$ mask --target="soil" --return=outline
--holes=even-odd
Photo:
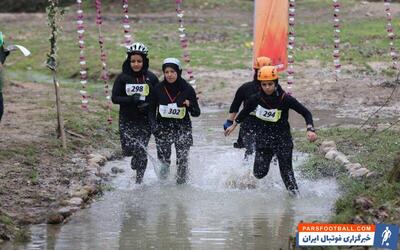
[[[55,118],[41,119],[42,114],[47,114],[54,111],[54,105],[48,105],[49,101],[54,99],[54,90],[50,85],[28,82],[9,81],[4,87],[5,113],[0,124],[0,150],[4,152],[7,150],[11,152],[8,160],[0,162],[0,217],[6,215],[19,224],[27,224],[43,222],[51,209],[58,206],[59,201],[64,198],[75,183],[81,184],[87,181],[85,172],[83,170],[87,154],[90,153],[91,148],[77,149],[70,154],[61,157],[50,152],[49,148],[58,146],[55,139],[56,135],[56,122]],[[309,61],[295,67],[295,82],[291,90],[294,96],[312,110],[319,109],[335,110],[339,116],[367,118],[376,110],[384,105],[378,114],[379,118],[391,118],[391,121],[398,121],[400,114],[399,83],[382,75],[380,70],[390,67],[389,63],[376,62],[371,65],[374,71],[369,72],[351,65],[343,65],[343,69],[338,81],[334,81],[333,66],[322,66],[319,61]],[[227,70],[211,70],[204,68],[196,68],[195,72],[198,79],[212,79],[212,81],[203,80],[199,84],[200,100],[203,106],[216,106],[227,109],[237,88],[243,83],[252,79],[252,71],[243,69]],[[357,5],[352,11],[360,15],[367,13],[384,17],[383,4],[379,3],[365,3]],[[21,150],[32,150],[39,153],[39,157],[35,157],[27,162],[22,162],[18,155]],[[0,239],[9,239],[13,234],[0,224]],[[195,13],[195,17],[207,18],[207,15],[219,15],[217,11],[210,11],[205,14]],[[64,89],[62,93],[70,99],[77,94]],[[398,14],[400,10],[400,4],[393,4],[393,12]],[[11,18],[9,14],[4,14],[0,20]],[[25,19],[29,19],[29,14],[20,14]],[[144,14],[142,18],[151,18],[151,14]],[[282,86],[288,90],[286,82],[281,82]],[[241,16],[239,12],[228,16]],[[35,179],[35,172],[40,178]]]

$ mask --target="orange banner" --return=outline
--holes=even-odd
[[[266,56],[272,59],[273,65],[279,65],[279,71],[286,69],[287,65],[287,45],[288,23],[288,1],[282,0],[255,0],[254,23],[254,36],[253,59],[254,59],[260,56]]]

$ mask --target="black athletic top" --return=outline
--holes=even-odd
[[[126,60],[123,65],[122,69],[122,73],[117,77],[114,83],[112,91],[112,103],[120,105],[119,116],[124,120],[147,120],[148,116],[148,109],[145,110],[145,113],[143,110],[139,110],[137,106],[141,105],[145,102],[149,103],[152,90],[159,81],[157,77],[151,71],[145,70],[138,73],[135,72],[131,69],[129,60]],[[135,103],[133,95],[136,91],[141,91],[142,89],[145,93],[140,102]]]
[[[240,112],[235,120],[237,123],[241,123],[252,111],[256,110],[257,124],[257,133],[256,142],[257,148],[274,147],[278,146],[281,144],[292,145],[292,139],[290,131],[290,125],[288,121],[289,115],[289,109],[292,109],[303,116],[307,125],[313,125],[313,121],[311,112],[294,98],[283,91],[276,91],[271,95],[267,95],[261,90],[250,98],[241,112]]]

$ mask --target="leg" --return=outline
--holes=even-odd
[[[156,146],[157,150],[157,154],[158,160],[159,160],[163,163],[168,165],[169,166],[171,162],[170,157],[171,159],[171,148],[172,144],[169,143],[164,141],[157,140]]]
[[[253,173],[256,178],[260,179],[264,177],[268,174],[270,166],[270,163],[273,156],[273,154],[272,150],[268,148],[263,148],[265,149],[257,149],[256,152],[254,164]]]
[[[131,162],[132,169],[136,169],[137,170],[136,179],[136,183],[141,183],[146,169],[148,160],[147,156],[147,152],[146,152],[151,133],[149,129],[148,128],[147,132],[145,127],[136,127],[137,132],[136,135],[133,148],[133,156]]]
[[[184,142],[175,142],[175,147],[177,155],[177,184],[182,184],[186,183],[187,179],[188,163],[189,159],[189,155],[190,145],[186,145],[188,144]]]
[[[255,152],[255,141],[256,135],[255,122],[253,117],[247,117],[243,122],[241,126],[242,131],[243,145],[246,149],[245,154],[245,159],[246,159]]]
[[[288,190],[293,194],[299,193],[298,192],[298,188],[294,174],[292,163],[292,147],[289,148],[281,149],[276,152],[279,164],[280,173],[283,181],[287,189]]]
[[[161,179],[166,179],[168,176],[170,171],[171,155],[171,148],[172,144],[169,142],[165,140],[161,140],[156,138],[156,142],[157,154],[158,159],[161,163],[159,167],[156,172],[157,176]]]
[[[124,118],[120,117],[119,122],[119,127],[120,139],[122,151],[124,156],[132,156],[133,154],[132,143],[130,138],[134,137],[133,136],[133,132],[131,128],[130,122],[125,120]]]

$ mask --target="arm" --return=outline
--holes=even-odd
[[[190,88],[189,93],[188,100],[187,100],[183,103],[186,105],[189,112],[192,117],[196,117],[200,116],[201,113],[197,99],[195,91],[192,86],[189,85]]]
[[[133,102],[134,100],[133,96],[128,96],[121,94],[125,92],[125,90],[122,85],[122,79],[121,75],[117,77],[114,83],[112,90],[112,95],[111,99],[114,104],[129,104]]]
[[[258,95],[254,95],[247,103],[241,111],[237,116],[232,125],[225,130],[225,136],[229,136],[234,130],[238,124],[239,124],[247,117],[248,117],[250,113],[255,110],[258,104],[258,100],[259,96]]]
[[[229,113],[227,119],[223,125],[224,130],[225,130],[233,124],[234,119],[235,119],[241,105],[244,100],[244,96],[243,85],[236,91],[235,95],[234,100],[233,100],[229,110]]]
[[[317,138],[314,127],[312,115],[310,111],[303,105],[297,101],[294,97],[289,96],[285,97],[285,98],[290,108],[294,110],[298,113],[302,115],[305,120],[307,129],[307,137],[310,142],[314,142]]]

